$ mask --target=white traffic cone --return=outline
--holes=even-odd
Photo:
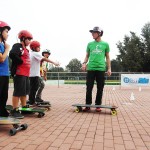
[[[115,91],[115,87],[114,85],[112,90]]]
[[[84,88],[85,88],[85,85],[81,86]]]
[[[134,93],[132,91],[130,98],[131,101],[134,101],[135,100]]]
[[[139,87],[139,91],[141,92],[141,87]]]

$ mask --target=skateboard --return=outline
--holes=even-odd
[[[28,107],[30,108],[25,108],[19,107],[19,109],[18,107],[19,111],[29,113],[27,112],[32,113],[38,113],[38,118],[40,118],[44,116],[46,114],[44,112],[47,110],[39,108],[33,107],[34,108]],[[13,109],[13,106],[11,105],[6,105],[6,108],[9,112],[10,110],[10,114]]]
[[[94,105],[80,104],[76,104],[72,105],[72,106],[76,107],[75,112],[79,112],[83,111],[83,107],[87,107],[98,108],[96,107],[103,108],[107,108],[111,110],[111,114],[114,116],[117,115],[117,110],[115,109],[119,108],[117,106],[105,105]]]
[[[50,110],[51,105],[49,101],[45,101],[43,102],[36,102],[36,104],[38,107],[45,108],[48,110]]]
[[[26,125],[28,124],[21,124],[20,126],[20,120],[15,118],[7,117],[0,117],[0,125],[13,125],[13,128],[9,130],[9,134],[12,136],[16,134],[18,131],[22,130],[26,130],[28,126]]]

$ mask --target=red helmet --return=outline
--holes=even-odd
[[[11,29],[9,25],[6,23],[2,21],[0,21],[0,28],[7,28],[9,31]]]
[[[30,44],[30,49],[33,50],[34,50],[38,47],[40,47],[40,43],[37,41],[32,41]]]
[[[23,37],[33,39],[33,38],[32,34],[28,31],[27,30],[23,30],[19,32],[18,37],[20,39]]]

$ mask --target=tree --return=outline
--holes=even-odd
[[[119,72],[123,71],[122,68],[122,66],[121,66],[119,61],[114,59],[112,60],[111,61],[111,68],[112,72]]]
[[[144,63],[143,67],[143,71],[146,72],[150,72],[150,23],[146,23],[142,29],[142,31],[141,35],[143,38],[143,46],[144,44],[143,48],[144,46],[143,50],[143,54],[144,62],[142,63]]]
[[[141,41],[141,38],[137,36],[134,32],[130,32],[131,36],[125,36],[124,39],[123,43],[119,42],[118,42],[117,46],[119,50],[120,54],[117,57],[117,59],[120,63],[123,69],[123,71],[129,71],[134,72],[143,71],[143,66],[144,62],[143,64],[144,59],[143,44]]]
[[[82,67],[81,61],[77,60],[79,59],[73,58],[75,59],[72,59],[66,67],[68,71],[69,70],[71,72],[80,72],[81,70],[81,65]]]
[[[48,71],[51,72],[64,72],[64,69],[61,67],[53,67]]]

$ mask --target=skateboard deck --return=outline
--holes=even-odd
[[[32,105],[28,104],[30,108],[45,108],[45,110],[50,110],[51,105],[50,102],[46,101],[42,102],[36,102],[36,103]]]
[[[49,101],[44,101],[42,102],[36,102],[37,105],[41,104],[42,105],[51,105]]]
[[[83,107],[87,107],[96,108],[107,108],[111,110],[111,114],[113,115],[117,115],[117,110],[115,109],[119,108],[117,106],[105,105],[94,105],[80,104],[73,104],[72,106],[76,107],[75,112],[79,112],[83,111]]]
[[[14,128],[10,129],[9,133],[11,136],[15,135],[18,131],[22,130],[26,130],[28,126],[26,125],[28,124],[21,124],[20,126],[20,122],[21,123],[19,119],[8,117],[0,117],[0,125],[13,125],[13,127]]]
[[[46,110],[50,110],[51,105],[47,104],[37,104],[37,107],[44,108],[46,108]]]
[[[47,110],[43,109],[34,107],[33,108],[29,107],[30,108],[25,108],[19,107],[18,109],[20,110],[18,111],[25,112],[38,113],[38,118],[40,118],[44,116],[45,115],[45,111]],[[13,106],[11,105],[6,105],[6,109],[10,111],[14,110],[13,109]]]

